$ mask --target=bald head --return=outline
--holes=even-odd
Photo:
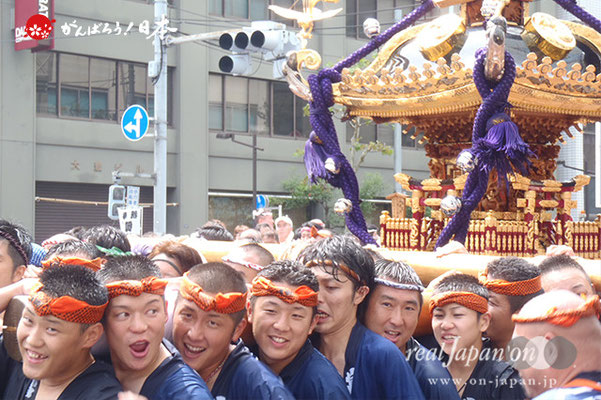
[[[274,261],[273,255],[263,247],[255,243],[250,243],[234,249],[223,258],[223,261],[245,276],[247,283],[251,282],[257,274],[259,270]]]
[[[552,307],[560,311],[570,310],[576,308],[585,302],[583,299],[572,292],[567,290],[554,290],[550,292],[542,294],[532,299],[524,305],[518,315],[519,317],[531,318],[545,315]]]
[[[513,338],[522,337],[528,340],[529,346],[538,348],[538,354],[547,354],[556,355],[555,360],[538,360],[518,367],[529,397],[534,397],[550,389],[563,386],[581,372],[598,370],[601,357],[601,324],[593,312],[578,319],[570,326],[566,324],[558,324],[564,320],[545,320],[537,322],[523,322],[519,319],[548,319],[549,313],[568,313],[584,308],[586,304],[591,304],[592,298],[585,299],[567,290],[555,290],[535,297],[525,304],[518,314]]]

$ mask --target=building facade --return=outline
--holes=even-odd
[[[108,222],[105,205],[93,204],[107,199],[113,172],[153,173],[153,139],[145,138],[138,142],[130,142],[123,136],[119,123],[123,112],[131,104],[142,104],[153,114],[153,85],[147,74],[147,64],[153,57],[152,40],[136,29],[141,22],[154,20],[153,1],[135,0],[55,0],[55,45],[52,51],[14,51],[13,2],[1,2],[0,7],[1,51],[0,58],[0,216],[19,222],[34,231],[37,241],[75,225],[87,226]],[[220,137],[232,133],[236,140],[250,144],[253,135],[257,135],[258,154],[257,167],[257,192],[264,194],[284,194],[282,183],[291,177],[306,175],[301,158],[293,155],[302,149],[311,129],[304,111],[306,104],[290,92],[285,81],[273,79],[271,64],[254,55],[252,73],[248,76],[231,76],[220,73],[217,62],[225,53],[214,40],[171,46],[168,51],[168,185],[167,232],[179,234],[189,233],[210,218],[225,219],[231,231],[236,223],[249,222],[252,205],[252,149]],[[413,0],[345,0],[325,8],[344,7],[339,16],[316,24],[314,37],[308,45],[323,56],[323,65],[331,65],[367,42],[362,32],[362,21],[368,17],[377,17],[384,29],[416,6]],[[284,22],[266,8],[271,4],[289,7],[299,2],[288,0],[170,0],[168,19],[179,35],[241,29],[252,21],[270,19]],[[403,171],[417,178],[428,177],[428,161],[421,145],[404,134],[402,157]],[[359,171],[360,182],[370,173],[381,175],[386,185],[382,195],[393,192],[393,156],[370,154]],[[377,140],[393,145],[393,126],[363,126],[361,133],[364,141]],[[152,181],[140,178],[124,178],[122,183],[142,186],[140,202],[152,203]],[[558,14],[553,1],[538,1],[531,4],[531,10]],[[350,128],[338,120],[337,127],[341,144],[347,151]],[[145,229],[152,229],[152,213],[149,207],[145,212]],[[287,22],[289,29],[299,29]],[[125,33],[132,22],[134,28]]]

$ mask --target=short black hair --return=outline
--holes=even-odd
[[[98,279],[105,284],[112,282],[123,280],[140,280],[149,277],[162,277],[160,270],[154,263],[153,261],[143,256],[137,255],[130,255],[126,256],[110,257],[104,265],[96,274]]]
[[[77,265],[64,265],[59,264],[51,266],[43,271],[40,276],[40,281],[43,286],[42,291],[48,295],[55,298],[63,296],[69,296],[95,306],[104,305],[108,300],[108,292],[105,286],[98,280],[93,271],[83,266]]]
[[[305,264],[313,261],[318,263],[324,268],[323,262],[329,260],[336,264],[343,264],[358,275],[363,284],[350,277],[356,291],[360,286],[365,285],[372,289],[374,285],[374,279],[375,275],[374,266],[374,262],[370,254],[352,239],[346,236],[331,236],[317,241],[303,250],[299,256],[298,260]],[[333,275],[334,279],[338,279],[339,269],[334,267]]]
[[[539,268],[525,260],[517,257],[505,257],[491,261],[487,266],[487,276],[491,279],[500,279],[509,282],[515,282],[533,279],[541,275]],[[526,302],[544,292],[542,289],[534,293],[526,295],[507,296],[512,314],[520,310]]]
[[[234,239],[233,235],[222,226],[220,225],[209,225],[198,228],[193,235],[198,238],[203,238],[207,240],[224,241],[233,241]]]
[[[564,254],[548,257],[541,262],[538,267],[542,276],[546,274],[554,271],[558,271],[566,269],[575,269],[581,271],[590,282],[592,282],[590,277],[581,265],[575,260],[571,257]]]
[[[488,289],[479,282],[478,279],[470,275],[462,273],[457,273],[445,277],[434,287],[433,294],[434,295],[447,292],[468,292],[473,293],[482,297],[488,301],[489,297]],[[479,312],[477,312],[478,316],[483,315]]]
[[[272,253],[259,244],[255,243],[248,243],[239,247],[245,252],[243,253],[251,255],[259,261],[257,264],[261,266],[266,266],[272,263],[275,259]]]
[[[257,276],[262,276],[274,282],[281,282],[296,287],[307,286],[317,293],[319,290],[319,283],[314,273],[308,268],[304,268],[304,266],[297,261],[287,260],[281,260],[272,263],[258,273]],[[252,306],[254,307],[256,297],[251,297],[250,301]],[[317,311],[317,305],[313,309],[313,315],[315,315]]]
[[[247,291],[246,281],[243,275],[225,263],[215,262],[212,262],[195,266],[188,271],[188,279],[193,282],[201,286],[204,292],[215,293],[230,293],[234,292],[243,293]],[[236,325],[246,316],[246,309],[229,315]]]
[[[100,226],[95,226],[85,231],[83,235],[82,240],[102,247],[108,249],[115,247],[125,252],[131,251],[131,246],[125,233],[118,228],[108,225],[98,225]]]
[[[87,230],[87,228],[83,226],[76,226],[65,232],[63,233],[69,235],[81,240],[83,239],[83,236]]]
[[[45,257],[46,261],[47,260],[54,256],[60,256],[67,257],[74,256],[78,254],[84,254],[85,258],[91,260],[103,256],[103,253],[94,245],[90,243],[77,240],[70,240],[53,245],[49,250]]]
[[[8,254],[13,263],[13,272],[19,265],[27,265],[32,254],[32,245],[31,247],[32,238],[28,231],[22,226],[0,218],[0,230],[2,234],[8,236],[9,238],[0,237],[0,241],[4,240],[8,242]],[[26,258],[24,259],[22,254],[17,249],[15,246],[20,246]]]
[[[423,287],[423,283],[413,268],[407,264],[401,261],[394,261],[383,259],[375,261],[375,274],[376,278],[393,281],[402,284],[414,285]],[[421,311],[423,304],[423,297],[421,291],[417,291],[419,300],[419,306]]]

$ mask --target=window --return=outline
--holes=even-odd
[[[209,0],[209,13],[214,15],[239,19],[262,20],[267,19],[267,5],[265,0]]]
[[[38,52],[36,56],[36,94],[37,112],[41,114],[57,114],[57,58],[55,53],[43,52]]]
[[[408,14],[415,8],[416,0],[346,0],[346,36],[358,39],[367,39],[363,32],[363,22],[368,18],[376,18],[380,23],[382,32],[393,24],[394,24],[396,16],[402,17]]]
[[[97,120],[119,121],[126,108],[133,104],[139,104],[146,108],[150,116],[154,116],[154,87],[147,75],[147,66],[143,64],[55,52],[38,52],[36,56],[36,85],[37,113],[61,117]],[[168,121],[171,125],[173,81],[173,69],[170,67],[168,77]]]
[[[256,134],[262,136],[271,136],[295,138],[307,138],[311,130],[308,116],[304,116],[304,108],[306,103],[292,94],[285,82],[263,80],[214,74],[209,75],[209,126],[210,130],[241,134]]]
[[[376,124],[363,118],[362,120],[359,132],[360,139],[359,142],[366,144],[378,140],[383,143],[390,146],[394,146],[394,124],[390,124],[386,123],[382,124]],[[410,138],[415,132],[415,128],[413,128],[406,134],[402,134],[402,146],[405,148],[423,148],[424,144],[419,144],[417,140]],[[350,142],[354,133],[354,128],[350,123],[346,123],[346,138],[347,142]]]

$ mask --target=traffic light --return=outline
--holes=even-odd
[[[109,187],[108,212],[107,214],[110,219],[114,220],[118,220],[119,218],[118,208],[125,207],[126,203],[126,190],[125,186],[114,184]]]
[[[219,67],[222,72],[229,73],[236,75],[243,75],[251,73],[252,69],[252,62],[251,53],[262,53],[265,61],[272,61],[283,59],[287,52],[299,48],[300,42],[296,35],[292,32],[285,30],[286,26],[280,23],[276,23],[272,21],[260,21],[256,22],[252,22],[250,28],[244,28],[240,31],[235,33],[225,33],[220,36],[219,40],[219,44],[222,49],[232,51],[233,54],[224,56],[219,60]],[[276,74],[276,68],[274,68],[274,77]]]

